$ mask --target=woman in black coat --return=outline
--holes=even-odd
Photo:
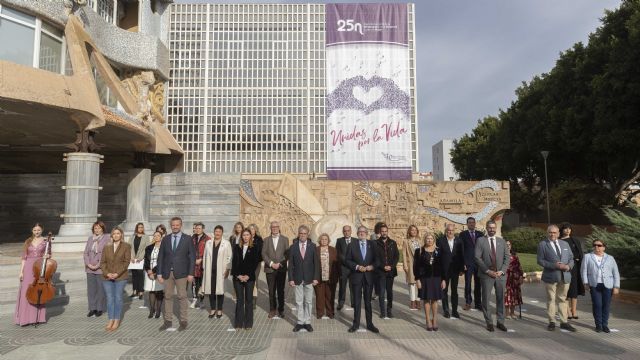
[[[574,257],[574,266],[571,270],[571,281],[569,289],[567,293],[568,307],[568,319],[578,319],[577,312],[577,296],[585,296],[585,290],[580,271],[584,253],[580,241],[571,236],[572,231],[571,224],[567,223],[563,223],[560,228],[560,239],[566,241],[569,245]]]
[[[233,247],[232,270],[233,282],[237,297],[234,326],[238,331],[242,328],[249,331],[253,325],[253,290],[256,279],[255,271],[260,261],[260,253],[253,243],[253,239],[250,230],[244,229],[241,235],[241,243]]]
[[[438,300],[442,299],[442,291],[445,286],[443,261],[442,260],[442,253],[435,243],[435,237],[431,234],[426,234],[423,247],[415,250],[414,257],[413,267],[416,284],[418,291],[418,297],[423,300],[426,320],[426,326],[428,331],[438,331],[437,318],[437,304]]]

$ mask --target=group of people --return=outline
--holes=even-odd
[[[378,298],[380,318],[393,318],[393,290],[400,254],[397,242],[389,237],[389,228],[383,223],[377,223],[370,237],[367,227],[359,226],[354,238],[350,226],[345,224],[334,248],[328,234],[321,234],[315,243],[311,241],[309,226],[300,225],[296,238],[291,241],[281,233],[279,222],[270,222],[270,236],[261,237],[255,224],[245,227],[237,222],[228,241],[223,238],[224,228],[219,225],[214,228],[213,238],[206,234],[204,223],[193,223],[192,236],[184,233],[181,217],[170,219],[170,234],[163,225],[158,225],[149,240],[142,223],[137,224],[133,235],[126,240],[122,228],[116,227],[107,234],[105,224],[98,220],[93,226],[84,251],[89,317],[98,317],[108,312],[107,332],[118,329],[122,313],[124,288],[131,270],[132,298],[142,299],[144,292],[148,293],[149,318],[165,318],[160,330],[173,331],[173,300],[177,292],[179,331],[186,330],[188,307],[204,307],[205,296],[209,301],[209,318],[220,318],[226,291],[225,280],[231,277],[236,305],[233,324],[236,330],[252,328],[257,296],[257,280],[263,268],[266,276],[269,298],[269,319],[284,318],[285,288],[288,284],[295,291],[296,321],[293,331],[314,331],[311,323],[313,299],[317,318],[334,318],[336,290],[338,312],[344,308],[348,288],[354,317],[349,333],[359,330],[362,304],[365,309],[366,329],[375,333],[380,332],[373,323],[372,301]],[[458,318],[458,280],[463,274],[465,281],[463,310],[480,309],[483,313],[488,331],[506,330],[505,315],[514,318],[515,307],[522,304],[521,286],[524,274],[511,242],[496,235],[496,222],[486,222],[487,235],[476,229],[476,220],[469,216],[466,229],[456,236],[454,224],[447,225],[443,236],[437,239],[431,232],[421,238],[417,226],[409,226],[402,248],[403,260],[411,310],[418,310],[422,300],[427,331],[438,331],[438,301],[442,302],[444,318]],[[556,312],[560,319],[560,328],[575,332],[568,320],[576,317],[576,298],[590,287],[596,331],[609,332],[608,321],[611,296],[618,292],[620,279],[615,259],[605,252],[605,243],[600,240],[593,240],[593,251],[585,256],[578,240],[572,238],[570,225],[566,224],[560,229],[554,225],[549,226],[547,239],[540,241],[536,260],[543,268],[542,278],[547,293],[548,329],[554,331]],[[46,321],[45,307],[28,304],[25,294],[33,263],[44,255],[43,227],[36,223],[24,245],[15,323],[23,325]],[[497,318],[495,328],[489,308],[489,300],[494,289]],[[191,304],[187,297],[190,289],[192,298]]]

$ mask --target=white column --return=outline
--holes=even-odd
[[[84,244],[91,233],[92,224],[102,215],[97,213],[98,207],[98,192],[102,189],[99,185],[100,165],[103,161],[103,155],[91,153],[76,152],[64,154],[67,164],[66,185],[62,187],[65,191],[65,212],[60,215],[64,219],[64,223],[61,227],[55,241],[55,251],[70,252],[84,250]]]
[[[144,224],[146,233],[149,233],[153,230],[149,222],[150,189],[151,183],[151,170],[139,168],[137,169],[130,169],[128,172],[127,201],[127,216],[122,225],[124,231],[128,234],[133,233],[135,229],[135,225],[140,222]]]

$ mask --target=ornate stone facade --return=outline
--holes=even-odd
[[[501,214],[510,207],[509,183],[495,180],[443,182],[361,182],[314,180],[300,180],[285,174],[281,180],[242,180],[240,218],[245,225],[256,223],[262,235],[268,234],[270,221],[279,220],[282,233],[293,238],[297,232],[297,227],[302,224],[310,225],[314,241],[322,233],[327,232],[333,240],[341,236],[341,227],[346,224],[367,226],[371,232],[376,222],[383,221],[389,226],[391,237],[402,243],[409,225],[417,225],[423,237],[426,232],[442,232],[446,224],[453,223],[458,231],[464,230],[467,216],[475,216],[481,229],[490,218],[496,220],[501,225]]]

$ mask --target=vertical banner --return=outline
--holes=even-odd
[[[327,133],[327,174],[329,179],[350,180],[410,180],[412,168],[411,155],[411,104],[410,97],[407,4],[326,4],[326,78],[327,94],[326,99]]]

